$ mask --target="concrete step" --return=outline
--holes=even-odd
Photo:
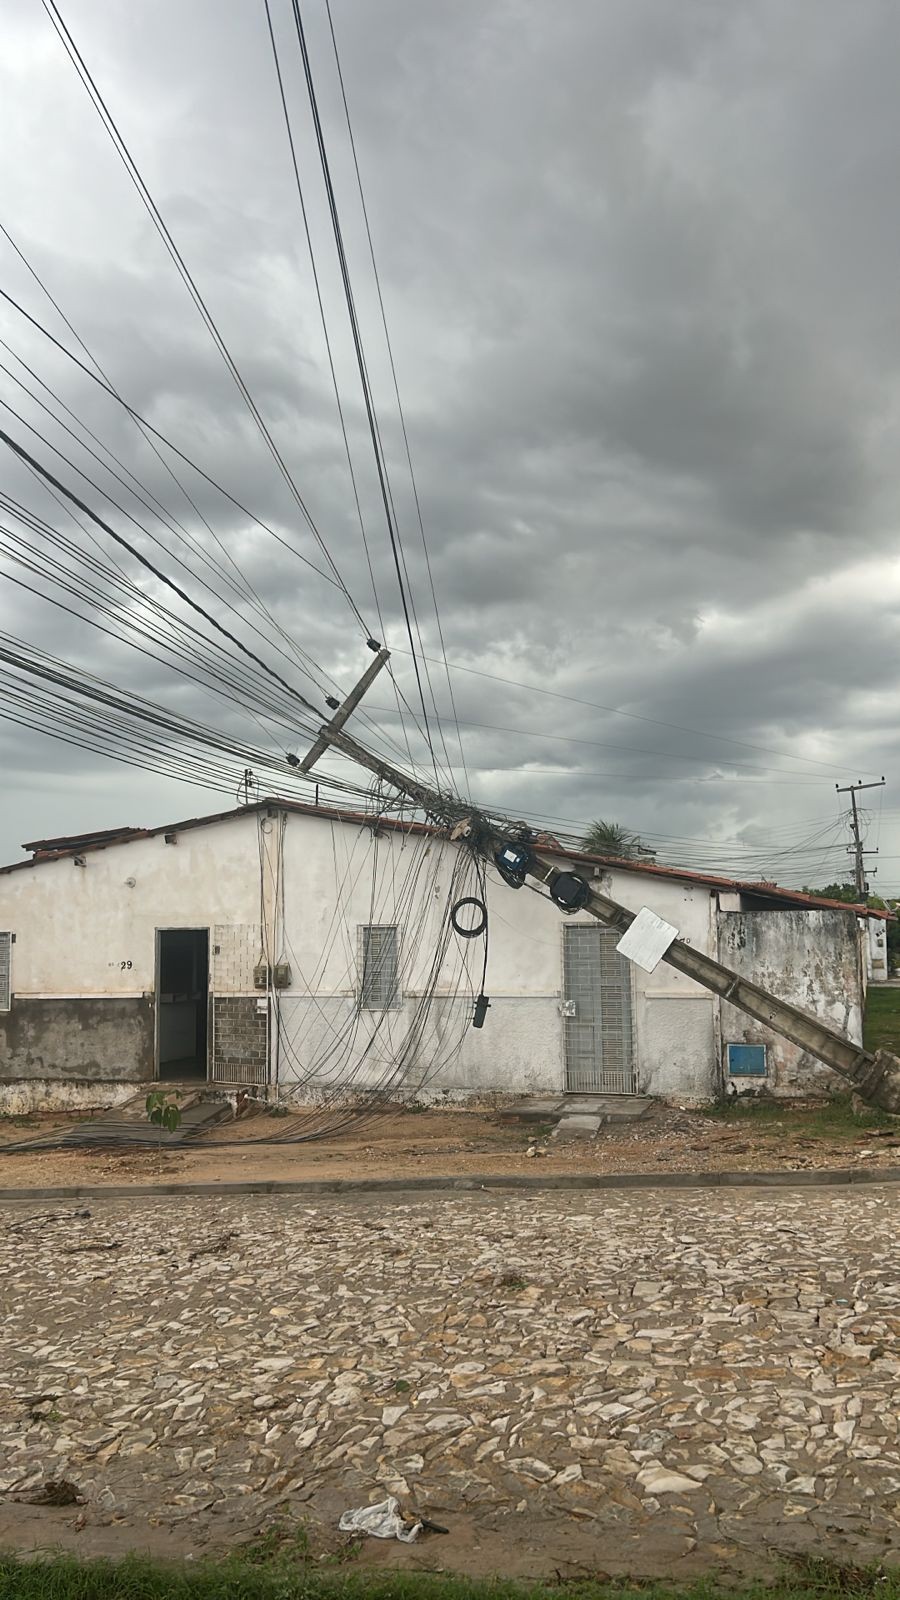
[[[571,1094],[558,1097],[532,1097],[507,1107],[500,1114],[500,1120],[505,1123],[536,1124],[557,1123],[561,1118],[572,1115],[577,1116],[599,1117],[603,1124],[635,1121],[644,1116],[653,1102],[648,1096]]]
[[[544,1123],[558,1120],[564,1109],[564,1099],[560,1097],[533,1097],[503,1108],[498,1115],[502,1123]]]
[[[627,1122],[638,1120],[646,1114],[652,1103],[651,1098],[646,1096],[612,1095],[573,1095],[565,1097],[565,1114],[595,1115],[601,1117],[604,1123]]]
[[[561,1117],[551,1136],[553,1140],[562,1141],[596,1138],[602,1124],[601,1116],[582,1113],[570,1113]]]
[[[57,1142],[68,1147],[82,1147],[88,1145],[138,1146],[176,1146],[191,1140],[231,1116],[231,1107],[224,1097],[205,1097],[199,1092],[178,1100],[182,1118],[175,1131],[160,1130],[150,1122],[146,1112],[146,1097],[150,1090],[146,1088],[123,1104],[69,1129]]]
[[[158,1090],[171,1097],[183,1114],[204,1099],[205,1084],[201,1083],[188,1084],[175,1082],[171,1083],[154,1081],[143,1086],[131,1097],[111,1110],[107,1115],[112,1118],[121,1119],[130,1122],[147,1123],[146,1102],[148,1095]]]

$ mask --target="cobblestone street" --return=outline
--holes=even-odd
[[[840,1559],[897,1559],[900,1551],[900,1276],[895,1231],[896,1189],[856,1191],[503,1195],[478,1193],[409,1198],[90,1201],[89,1206],[8,1205],[0,1231],[4,1318],[0,1389],[0,1542],[65,1543],[76,1549],[218,1549],[247,1537],[273,1516],[296,1516],[333,1531],[340,1511],[392,1493],[450,1529],[410,1547],[369,1543],[358,1559],[530,1574],[589,1569],[679,1576],[717,1568],[761,1571],[782,1552],[828,1551]],[[36,1505],[48,1481],[73,1483],[82,1504]]]

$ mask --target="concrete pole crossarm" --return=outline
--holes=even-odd
[[[382,646],[377,652],[371,664],[336,712],[333,718],[322,730],[306,756],[299,764],[299,770],[308,772],[327,750],[335,735],[345,724],[367,690],[390,658],[390,651]]]

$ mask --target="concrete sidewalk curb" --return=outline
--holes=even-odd
[[[168,1197],[269,1196],[298,1196],[415,1193],[459,1193],[489,1190],[558,1191],[691,1190],[722,1188],[827,1188],[900,1182],[900,1166],[877,1169],[841,1169],[806,1171],[680,1173],[586,1174],[559,1175],[489,1174],[483,1175],[281,1181],[255,1180],[146,1185],[90,1185],[25,1189],[0,1189],[0,1202],[26,1201],[31,1202]]]

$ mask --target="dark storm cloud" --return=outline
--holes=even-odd
[[[834,809],[834,768],[898,771],[889,689],[900,666],[897,626],[895,392],[900,340],[894,309],[899,222],[889,204],[900,119],[893,81],[900,17],[882,7],[756,0],[736,10],[705,1],[549,0],[334,0],[334,11],[450,660],[677,725],[665,728],[459,673],[453,685],[475,791],[495,805],[580,819],[611,814],[659,834],[750,839]],[[254,3],[134,4],[115,16],[97,0],[70,0],[65,15],[368,624],[380,631],[334,398],[261,8]],[[105,137],[40,7],[12,0],[2,20],[5,222],[128,401],[310,561],[324,561]],[[6,852],[17,843],[35,793],[47,829],[202,809],[199,796],[45,744],[0,723],[0,758],[8,771]],[[345,684],[364,662],[358,630],[342,596],[197,476],[171,460],[194,500],[281,625]],[[427,653],[440,652],[361,225],[323,6],[304,6],[384,441]],[[406,642],[286,5],[274,4],[312,231],[378,595],[392,644]],[[222,723],[232,713],[169,672],[7,586],[0,623],[185,712]],[[4,309],[0,332],[210,550],[209,534],[123,412]],[[60,324],[4,242],[3,284],[57,332]],[[0,373],[0,397],[48,432],[33,403]],[[9,491],[47,506],[19,469],[2,474]],[[157,547],[118,514],[112,520],[147,552]],[[203,567],[155,523],[169,555]],[[412,694],[410,658],[396,654],[397,675]],[[432,668],[442,710],[449,711],[445,680]],[[152,526],[119,486],[121,505]]]

